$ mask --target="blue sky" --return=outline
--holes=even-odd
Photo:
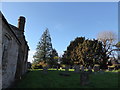
[[[39,2],[34,3],[32,2],[22,2],[24,3],[16,2],[18,3],[12,2],[2,3],[2,12],[9,23],[10,23],[17,26],[18,19],[21,15],[26,17],[25,35],[29,45],[31,51],[29,53],[29,61],[31,61],[31,60],[36,48],[36,46],[42,34],[47,27],[49,29],[52,40],[53,47],[57,50],[59,54],[63,53],[63,51],[65,51],[71,40],[73,40],[77,37],[84,36],[91,39],[96,38],[99,32],[109,30],[115,32],[117,35],[118,29],[118,3],[116,2],[70,2],[54,3],[56,2],[45,2],[47,3]]]

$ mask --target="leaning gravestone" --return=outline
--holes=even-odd
[[[74,71],[77,73],[81,72],[80,71],[80,66],[79,65],[75,65],[74,67]]]
[[[89,73],[85,71],[83,72],[81,72],[80,77],[80,85],[84,86],[89,84]]]

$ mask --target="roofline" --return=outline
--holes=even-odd
[[[9,24],[5,18],[1,11],[0,12],[0,16],[2,19],[7,25],[11,32],[12,32],[19,43],[20,45],[21,43],[20,41],[10,26],[11,25],[17,28],[17,27],[11,24],[9,26]],[[25,43],[27,46],[28,50],[30,50],[29,46],[28,45],[26,40],[25,39]]]
[[[21,44],[21,43],[14,32],[13,31],[9,25],[9,24],[1,12],[0,10],[0,15],[2,19],[8,27],[10,30],[14,35],[18,42]]]

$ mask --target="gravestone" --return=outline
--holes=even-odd
[[[84,66],[82,64],[81,69],[81,71],[84,72]]]
[[[80,85],[84,86],[89,84],[89,73],[84,71],[85,72],[81,72],[80,77]]]
[[[46,66],[44,67],[43,68],[43,73],[47,74],[48,70],[48,67]]]
[[[88,72],[91,73],[92,73],[92,69],[90,65],[88,68]]]
[[[80,71],[80,65],[75,65],[74,67],[74,71],[77,73],[81,72]]]
[[[65,68],[65,72],[68,72],[69,70],[69,65],[66,65]]]
[[[94,72],[98,72],[100,70],[100,66],[98,65],[96,65],[93,67],[94,71]]]

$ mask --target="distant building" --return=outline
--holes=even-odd
[[[6,88],[13,84],[13,83],[16,79],[20,79],[22,75],[26,73],[27,69],[27,62],[29,47],[25,38],[24,32],[25,22],[25,17],[20,16],[18,20],[18,27],[12,25],[7,22],[7,21],[1,12],[0,13],[0,20],[2,21],[2,25],[1,23],[0,26],[1,27],[3,28],[0,28],[0,32],[2,31],[2,44],[1,42],[2,48],[2,53],[1,51],[2,55],[2,88]]]

